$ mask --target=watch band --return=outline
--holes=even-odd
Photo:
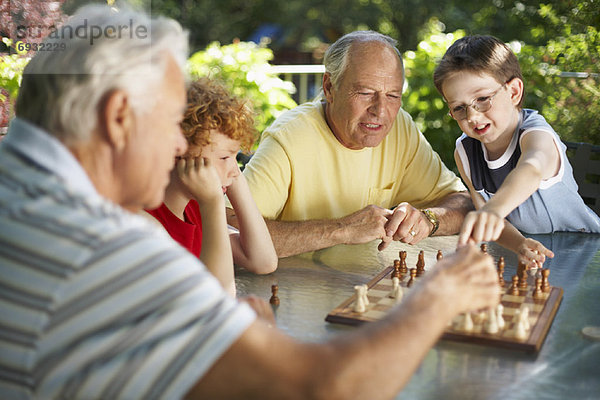
[[[428,209],[421,209],[420,211],[425,215],[428,220],[428,221],[432,223],[433,227],[429,235],[430,236],[431,236],[438,230],[439,226],[439,221],[436,214],[430,210]]]

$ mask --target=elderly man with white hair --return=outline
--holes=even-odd
[[[389,398],[401,389],[448,323],[458,312],[494,306],[499,300],[499,289],[491,258],[469,245],[444,259],[385,320],[324,343],[304,344],[292,339],[253,312],[269,305],[256,301],[253,308],[229,295],[198,259],[170,238],[164,231],[134,212],[160,204],[175,157],[184,153],[187,147],[179,126],[186,103],[183,68],[186,38],[178,24],[166,19],[151,20],[135,12],[112,12],[109,7],[90,6],[81,10],[47,42],[65,44],[64,52],[38,52],[27,66],[10,130],[0,147],[0,399],[167,399],[190,398],[332,399]],[[93,39],[69,36],[69,28],[85,27],[106,33]],[[113,35],[112,27],[129,25],[142,35]],[[384,367],[387,372],[364,379],[364,372]]]
[[[314,101],[303,104],[282,114],[263,134],[258,149],[244,170],[255,201],[266,220],[278,255],[282,257],[332,246],[338,244],[356,244],[381,239],[380,249],[385,248],[392,239],[414,244],[431,235],[457,234],[466,213],[473,208],[466,189],[458,177],[444,166],[440,158],[418,129],[408,113],[401,109],[404,78],[403,62],[394,39],[373,31],[356,31],[343,36],[330,46],[324,57],[325,72],[322,84],[322,95]],[[229,211],[229,223],[236,225],[235,216]]]

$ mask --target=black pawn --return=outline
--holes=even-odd
[[[280,305],[280,300],[278,296],[278,285],[274,284],[271,287],[272,296],[271,297],[269,301],[270,304],[275,307]]]

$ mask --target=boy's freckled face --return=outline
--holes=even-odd
[[[234,179],[241,173],[237,163],[236,156],[240,148],[240,141],[232,139],[216,130],[211,130],[210,135],[210,143],[201,149],[196,149],[201,156],[209,159],[217,171],[222,185],[223,192],[226,192],[227,188],[232,184]]]
[[[472,107],[468,107],[467,118],[457,121],[460,127],[467,135],[480,141],[485,144],[493,144],[499,140],[503,142],[511,137],[518,121],[518,109],[511,100],[509,85],[502,87],[502,83],[498,82],[495,78],[487,74],[478,74],[471,72],[456,72],[448,77],[441,87],[450,110],[461,106],[472,105],[472,100],[491,96],[499,89],[498,93],[491,100],[491,108],[484,112],[478,112]]]

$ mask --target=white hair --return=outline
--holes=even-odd
[[[103,5],[90,5],[82,8],[61,27],[45,40],[48,51],[38,51],[25,68],[21,87],[16,105],[16,115],[39,126],[66,144],[72,144],[88,140],[92,131],[97,127],[99,106],[107,94],[118,89],[131,94],[132,106],[137,114],[143,114],[152,108],[153,102],[160,98],[160,94],[152,92],[163,79],[169,54],[174,58],[183,73],[188,51],[187,34],[176,21],[164,18],[151,19],[144,14],[129,9],[118,11]]]
[[[347,68],[348,56],[351,47],[354,43],[375,41],[383,43],[393,49],[398,56],[402,69],[402,79],[404,79],[404,69],[401,52],[396,48],[397,41],[389,36],[373,31],[368,30],[366,31],[355,31],[347,34],[341,37],[328,48],[324,55],[323,63],[332,83],[334,87],[337,87],[340,80]]]

